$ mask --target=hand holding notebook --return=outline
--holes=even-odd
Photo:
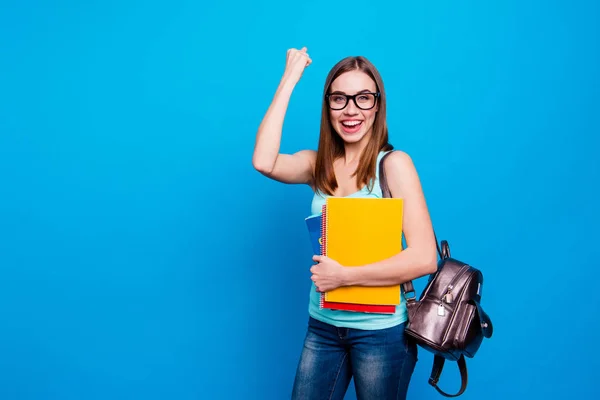
[[[316,255],[312,258],[317,264],[311,267],[310,271],[312,274],[311,278],[315,284],[319,292],[327,292],[338,288],[345,285],[345,274],[347,271],[340,263],[326,256]]]

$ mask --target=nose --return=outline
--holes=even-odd
[[[349,99],[348,103],[345,109],[344,108],[344,113],[348,115],[354,115],[358,114],[358,108],[354,102],[353,99]]]

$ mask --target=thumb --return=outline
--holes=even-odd
[[[308,51],[307,50],[307,47],[305,46],[299,51],[304,52]]]
[[[312,261],[319,262],[320,262],[322,257],[323,256],[318,255],[314,255],[312,259],[314,260]]]

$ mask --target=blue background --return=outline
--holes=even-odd
[[[0,14],[0,399],[287,399],[306,327],[311,249],[303,219],[310,211],[311,189],[271,182],[252,169],[251,160],[256,130],[280,80],[287,48],[307,46],[313,62],[294,91],[284,128],[282,152],[317,147],[322,87],[328,70],[345,55],[365,55],[381,70],[387,89],[392,144],[412,155],[419,172],[438,236],[450,240],[452,255],[483,270],[485,278],[483,305],[495,324],[494,338],[486,340],[475,359],[469,359],[470,382],[464,399],[594,399],[600,397],[598,340],[600,297],[596,291],[600,218],[595,199],[600,178],[598,159],[600,124],[600,7],[596,1],[470,1],[304,2],[84,1],[3,1]],[[408,398],[441,398],[427,383],[432,358],[422,350]],[[450,363],[439,384],[449,392],[458,389],[457,369]]]

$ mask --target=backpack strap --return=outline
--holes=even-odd
[[[467,370],[466,361],[463,354],[457,361],[460,372],[461,378],[461,387],[458,393],[452,395],[444,392],[437,385],[438,382],[445,363],[445,358],[436,354],[434,357],[434,362],[431,374],[429,380],[429,384],[433,386],[439,393],[446,397],[457,397],[461,395],[465,390],[467,386],[468,378],[468,374]]]
[[[384,162],[387,157],[395,151],[393,150],[383,155],[379,163],[379,181],[382,193],[382,197],[388,198],[392,197],[386,178],[385,170],[384,166]],[[408,281],[402,284],[404,290],[405,296],[408,302],[415,301],[416,299],[416,295],[412,281]],[[434,231],[434,235],[436,244],[437,251],[441,259],[445,259],[450,257],[450,253],[448,244],[446,241],[442,241],[443,250],[441,249]],[[413,293],[413,295],[409,297],[406,295],[409,293]]]

